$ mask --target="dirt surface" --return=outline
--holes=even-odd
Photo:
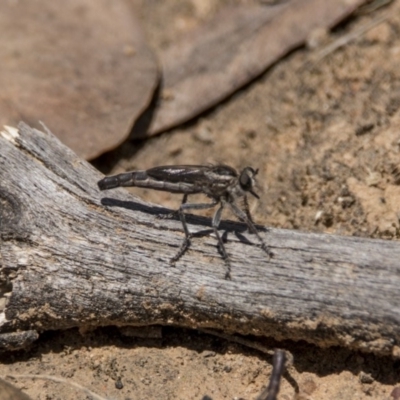
[[[254,82],[202,117],[180,128],[146,141],[126,143],[114,152],[95,161],[95,165],[108,174],[166,164],[224,163],[240,168],[249,165],[259,169],[260,201],[252,201],[251,208],[255,222],[271,226],[309,231],[400,240],[400,1],[395,1],[388,6],[350,18],[332,33],[316,32],[310,39],[308,47],[295,51]],[[1,356],[0,374],[43,374],[61,377],[78,383],[108,399],[254,399],[268,381],[271,370],[271,357],[241,345],[195,331],[167,328],[160,330],[161,337],[152,339],[127,336],[113,327],[81,334],[77,330],[45,333],[30,350]],[[263,345],[288,349],[295,358],[283,380],[279,399],[389,399],[393,389],[400,384],[400,361],[351,352],[341,348],[321,349],[302,343],[272,343],[264,339]],[[142,3],[142,17],[150,44],[157,50],[170,43],[211,16],[228,1],[206,0],[177,1]],[[42,380],[18,379],[13,382],[34,399],[85,399],[89,396],[64,384]],[[356,31],[384,14],[388,15],[386,20],[341,48],[315,62],[318,52],[334,41]],[[161,192],[133,189],[133,193],[151,202],[175,208],[179,205],[180,197]]]

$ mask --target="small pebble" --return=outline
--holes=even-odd
[[[216,353],[212,351],[204,351],[202,354],[202,356],[206,358],[211,357],[215,357]]]
[[[115,382],[115,388],[120,390],[121,389],[123,388],[123,384],[120,378],[118,378]]]
[[[359,377],[359,379],[360,383],[369,384],[370,384],[374,382],[374,378],[371,375],[364,372],[360,372]]]

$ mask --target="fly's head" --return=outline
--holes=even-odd
[[[243,191],[251,193],[255,198],[260,199],[259,198],[258,194],[254,191],[254,188],[256,184],[255,177],[258,173],[258,169],[255,170],[251,167],[245,167],[240,174],[239,178],[239,182],[240,186]]]

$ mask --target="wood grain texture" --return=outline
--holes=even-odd
[[[63,145],[54,136],[20,124],[19,129],[4,130],[0,135],[0,183],[1,295],[0,332],[8,334],[12,332],[80,327],[168,324],[196,328],[213,328],[235,333],[269,336],[279,339],[305,340],[320,346],[340,345],[359,350],[400,357],[400,243],[396,242],[300,232],[280,229],[265,229],[260,232],[275,255],[268,258],[242,224],[223,221],[220,229],[228,231],[227,250],[232,258],[232,281],[224,280],[225,266],[216,248],[216,239],[208,235],[193,238],[191,248],[173,268],[168,263],[180,246],[183,235],[180,220],[157,219],[157,214],[168,213],[164,208],[146,203],[121,189],[100,193],[96,184],[101,174]],[[194,216],[187,218],[191,232],[209,231],[209,219]]]

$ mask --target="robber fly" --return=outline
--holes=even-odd
[[[249,210],[247,199],[247,192],[258,198],[260,198],[254,190],[256,176],[259,171],[247,166],[239,174],[234,168],[224,165],[173,165],[156,167],[146,170],[139,170],[106,177],[98,182],[98,187],[103,190],[124,186],[132,186],[148,188],[157,190],[183,194],[183,200],[177,213],[182,223],[185,236],[184,240],[178,252],[171,260],[172,265],[184,254],[190,244],[190,235],[186,221],[184,211],[207,209],[220,205],[212,219],[212,227],[218,242],[219,248],[228,267],[225,278],[230,280],[230,263],[229,258],[218,230],[221,218],[222,211],[226,205],[231,209],[238,219],[246,223],[250,231],[256,235],[264,251],[270,256],[272,255],[254,225]],[[211,203],[187,203],[188,195],[203,193],[211,199]],[[236,202],[243,198],[244,210],[239,207]]]

